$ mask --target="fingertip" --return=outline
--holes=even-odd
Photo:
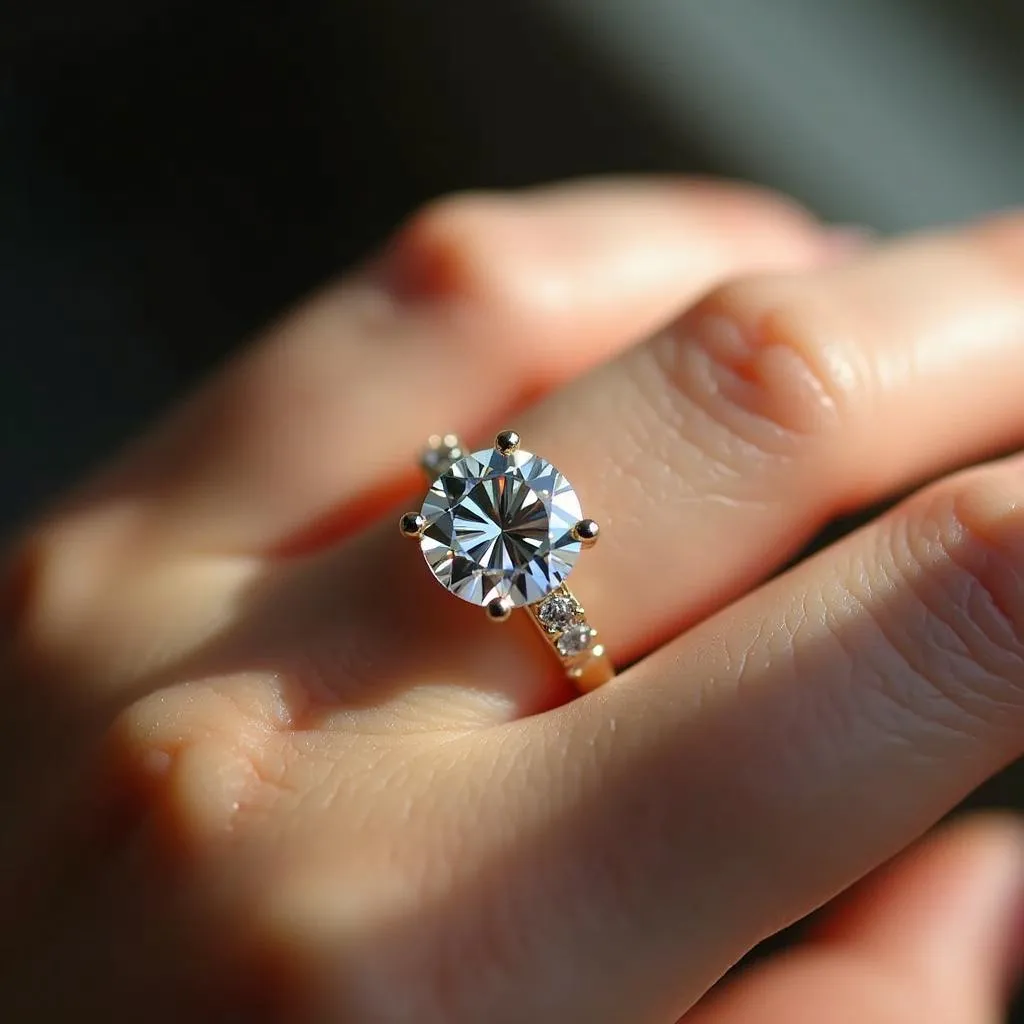
[[[506,258],[504,236],[509,225],[503,198],[483,193],[464,193],[432,201],[414,214],[397,230],[369,269],[370,276],[398,300],[407,303],[432,302],[488,302],[497,283],[493,269]]]

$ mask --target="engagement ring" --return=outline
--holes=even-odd
[[[547,460],[521,449],[519,435],[509,429],[498,434],[493,448],[468,453],[455,435],[432,437],[420,463],[432,482],[420,511],[403,515],[399,525],[404,536],[418,540],[427,565],[438,582],[457,597],[483,608],[492,621],[504,621],[519,607],[525,608],[570,677],[581,690],[590,690],[611,679],[615,670],[583,608],[565,583],[583,549],[594,545],[600,533],[597,522],[583,516],[580,501],[567,479]]]

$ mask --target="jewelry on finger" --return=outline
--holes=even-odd
[[[599,536],[598,522],[583,516],[580,501],[569,482],[550,462],[520,447],[520,435],[507,429],[496,436],[494,447],[470,453],[455,435],[432,436],[420,462],[431,483],[420,511],[403,514],[399,525],[402,535],[418,540],[428,568],[441,585],[461,599],[482,607],[490,621],[503,622],[518,608],[525,609],[568,675],[581,690],[590,690],[613,678],[614,668],[583,608],[565,583],[583,549],[594,546]]]

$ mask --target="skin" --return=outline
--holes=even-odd
[[[955,470],[1020,443],[1024,381],[1024,221],[1014,216],[858,252],[787,201],[734,185],[629,180],[442,201],[421,213],[360,271],[299,309],[12,545],[4,576],[1,904],[5,921],[0,993],[13,1019],[175,1020],[670,1023],[691,1008],[699,1023],[843,1021],[979,1024],[997,1019],[1019,959],[1024,840],[1017,822],[987,819],[941,835],[847,891],[912,843],[977,784],[1022,753],[1024,730],[1023,472],[1017,459]],[[623,672],[611,685],[577,700],[526,621],[489,625],[482,612],[444,596],[394,525],[422,491],[409,458],[434,429],[484,439],[505,425],[560,466],[604,529],[572,580]],[[754,943],[847,892],[806,947],[700,999]],[[766,583],[832,517],[938,477],[871,525]]]

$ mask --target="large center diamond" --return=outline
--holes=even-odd
[[[582,546],[571,534],[582,515],[580,501],[564,476],[547,461],[519,449],[506,456],[493,448],[474,453],[454,463],[431,486],[421,511],[428,523],[421,533],[422,552],[434,576],[455,595],[481,607],[506,596],[517,606],[537,602],[559,586],[571,572]]]

